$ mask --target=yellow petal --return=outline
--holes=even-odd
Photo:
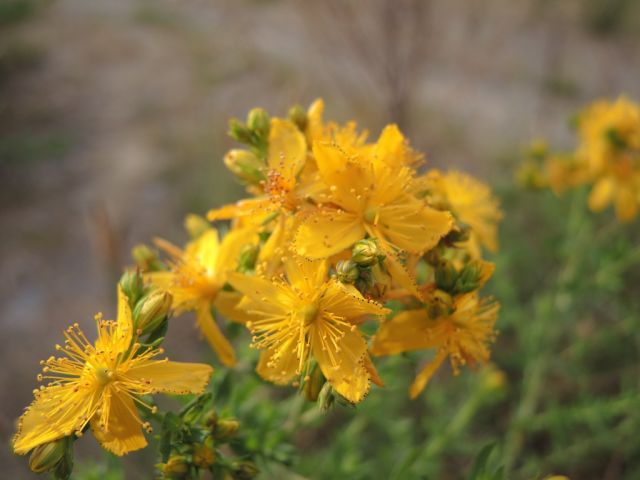
[[[368,354],[363,357],[363,364],[370,376],[371,381],[376,385],[380,387],[385,387],[384,383],[378,373],[369,355]]]
[[[246,311],[250,314],[257,312],[263,315],[288,315],[290,310],[290,306],[299,301],[288,288],[283,288],[260,277],[241,274],[237,272],[231,272],[229,275],[229,282],[234,289],[246,296],[237,307],[244,309],[246,304],[251,309]]]
[[[61,386],[51,386],[39,391],[36,398],[21,417],[19,423],[18,431],[13,439],[13,447],[15,454],[24,455],[37,446],[72,434],[82,426],[83,419],[93,415],[96,407],[93,401],[92,391],[82,388],[77,392],[74,391],[76,384]]]
[[[424,389],[430,379],[442,364],[446,357],[446,352],[440,349],[434,359],[427,363],[416,377],[409,390],[409,394],[410,398],[415,399]]]
[[[335,210],[323,210],[306,219],[301,223],[296,233],[294,241],[294,248],[299,255],[314,259],[325,258],[337,254],[350,247],[357,241],[364,237],[365,231],[362,220],[353,214]]]
[[[607,207],[611,203],[615,189],[615,184],[612,178],[608,177],[604,177],[595,183],[589,195],[588,202],[589,208],[593,211],[600,211]]]
[[[269,143],[268,164],[269,168],[279,173],[285,181],[286,186],[290,189],[295,186],[295,178],[302,168],[306,159],[307,150],[306,143],[304,136],[292,121],[272,118],[269,136]]]
[[[359,331],[343,330],[343,337],[338,341],[339,351],[323,340],[329,335],[323,322],[319,322],[311,337],[311,343],[313,354],[325,377],[338,393],[353,403],[361,402],[370,389],[370,376],[364,365],[364,357],[367,349],[366,344]]]
[[[372,230],[372,236],[377,237],[379,241],[380,248],[385,256],[384,264],[394,281],[403,288],[404,288],[417,298],[421,299],[423,296],[419,289],[414,276],[412,272],[410,272],[405,263],[401,257],[401,253],[392,248],[389,244],[385,242],[375,230]]]
[[[636,216],[638,212],[638,200],[632,189],[628,187],[621,187],[616,197],[616,217],[622,222],[627,223],[633,220]]]
[[[233,204],[229,204],[217,209],[210,210],[207,214],[208,221],[227,220],[241,218],[253,218],[257,222],[261,222],[264,216],[273,212],[280,207],[267,196],[260,197],[242,200]]]
[[[238,292],[234,292],[221,290],[218,293],[214,302],[214,306],[218,313],[225,317],[225,318],[234,322],[244,324],[249,321],[255,320],[256,316],[249,313],[245,309],[240,308],[239,304],[242,299],[243,295]]]
[[[216,270],[216,277],[221,284],[225,282],[226,274],[229,270],[234,270],[237,266],[239,257],[242,250],[246,245],[250,244],[257,245],[259,240],[255,228],[235,228],[227,233],[223,239],[218,252]]]
[[[390,124],[385,127],[373,148],[373,153],[375,160],[394,167],[401,167],[410,165],[416,162],[418,158],[410,149],[405,138],[396,124]]]
[[[296,355],[296,338],[291,335],[278,349],[277,355],[273,350],[264,350],[261,354],[259,362],[255,371],[264,379],[279,385],[285,385],[291,382],[297,372],[298,367],[300,363]]]
[[[216,271],[220,248],[219,236],[216,229],[211,228],[206,231],[195,240],[189,243],[185,250],[185,256],[190,259],[194,259],[197,264],[203,267],[207,272],[214,273]]]
[[[123,347],[122,351],[128,349],[133,336],[133,319],[128,297],[124,292],[120,284],[118,284],[117,324],[117,329],[118,333],[117,337],[121,339],[121,343]]]
[[[133,400],[129,397],[122,393],[111,392],[110,399],[106,401],[103,408],[108,409],[108,420],[105,426],[100,424],[100,416],[94,416],[91,421],[91,427],[94,435],[103,448],[116,455],[121,456],[130,452],[146,447],[147,443],[142,431],[140,419]]]
[[[450,213],[436,210],[426,206],[423,202],[404,196],[393,203],[380,208],[379,220],[376,227],[390,242],[398,247],[411,253],[422,253],[436,246],[440,239],[450,231],[453,224],[453,219]]]
[[[145,382],[148,386],[148,393],[165,393],[181,395],[188,394],[199,394],[203,392],[213,372],[213,368],[207,364],[177,362],[164,360],[158,361],[152,360],[140,364],[133,367],[127,371],[127,376],[133,379],[145,380]]]
[[[203,303],[198,307],[196,312],[197,324],[200,329],[212,348],[216,353],[220,361],[226,366],[231,367],[235,365],[236,361],[235,353],[233,347],[222,333],[211,313],[210,305],[207,303]]]
[[[324,103],[322,99],[316,99],[309,108],[307,112],[307,121],[306,134],[309,145],[312,145],[314,141],[318,141],[322,139],[324,127],[323,122]]]
[[[434,347],[434,341],[428,335],[429,319],[424,309],[417,310],[408,310],[400,312],[391,319],[382,323],[375,335],[371,349],[371,353],[376,356],[387,355],[395,355],[405,352],[425,349]]]
[[[374,301],[365,299],[357,289],[351,285],[346,285],[332,279],[327,286],[321,299],[320,308],[331,312],[342,317],[350,319],[356,319],[364,315],[387,315],[390,311]]]
[[[309,260],[305,258],[294,256],[289,256],[284,265],[287,278],[290,284],[303,291],[309,293],[315,293],[324,283],[328,273],[328,266],[326,260]]]

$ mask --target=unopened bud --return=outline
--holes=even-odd
[[[267,138],[269,134],[270,128],[270,124],[271,120],[268,114],[264,109],[260,108],[254,108],[248,113],[247,118],[247,125],[248,129],[252,131],[260,138]]]
[[[318,399],[320,392],[326,381],[326,380],[320,368],[316,365],[312,371],[308,379],[305,381],[303,389],[304,389],[305,396],[309,401],[314,402]]]
[[[472,260],[465,264],[459,274],[455,284],[455,291],[458,293],[467,293],[476,290],[480,287],[480,282],[483,270],[483,265],[480,261]]]
[[[303,132],[305,131],[307,126],[308,120],[307,114],[303,108],[299,105],[295,105],[289,109],[288,114],[288,119],[292,122]]]
[[[67,441],[65,439],[54,441],[40,445],[33,450],[30,456],[29,463],[29,468],[36,473],[42,473],[50,471],[58,465],[64,458],[67,446]]]
[[[238,262],[238,271],[245,273],[248,271],[251,271],[255,269],[255,265],[258,257],[259,251],[259,247],[254,244],[246,244],[241,248],[239,257]]]
[[[335,395],[333,391],[332,385],[327,381],[323,386],[318,396],[317,404],[321,411],[326,412],[332,407],[335,401]]]
[[[214,436],[217,440],[224,441],[230,439],[238,430],[241,424],[236,420],[231,419],[227,420],[218,420],[214,432]]]
[[[458,273],[452,263],[448,261],[444,260],[437,265],[435,269],[435,281],[438,288],[445,291],[451,291],[456,283]]]
[[[134,323],[136,328],[142,331],[143,335],[151,332],[162,322],[169,312],[172,302],[172,295],[163,290],[154,290],[141,300],[136,306],[133,312]]]
[[[234,461],[231,466],[232,472],[232,476],[234,480],[250,480],[256,477],[260,472],[259,470],[253,462],[246,460]]]
[[[494,365],[489,363],[482,370],[480,379],[482,388],[486,391],[491,391],[491,392],[503,390],[506,384],[506,377],[505,373]]]
[[[342,260],[337,262],[336,267],[336,272],[337,278],[340,282],[350,284],[354,283],[358,278],[360,273],[357,264],[351,260]]]
[[[189,214],[185,217],[184,224],[185,228],[190,236],[194,239],[198,237],[211,228],[210,223],[203,217],[199,215],[193,214]]]
[[[216,428],[218,420],[218,416],[216,411],[214,410],[210,410],[206,415],[204,419],[204,425],[208,427],[211,432],[214,432]]]
[[[255,185],[265,180],[265,170],[266,166],[264,162],[258,158],[255,154],[249,151],[240,149],[232,149],[224,156],[224,163],[230,171],[240,179],[250,184]]]
[[[136,304],[142,295],[144,291],[144,285],[142,277],[137,271],[126,271],[122,276],[119,283],[123,291],[129,299],[132,304]]]
[[[212,444],[208,446],[205,442],[205,444],[197,444],[194,446],[193,457],[193,462],[197,467],[205,469],[209,467],[214,464],[216,458],[216,454]]]
[[[355,243],[352,250],[352,260],[358,265],[364,267],[368,267],[378,263],[379,259],[385,257],[380,252],[375,240],[371,239],[364,239]]]
[[[150,248],[146,245],[142,244],[138,244],[132,248],[132,256],[137,265],[144,271],[154,271],[160,269],[160,265],[157,254]]]
[[[234,118],[229,121],[229,129],[228,133],[232,138],[241,143],[246,144],[252,144],[252,135],[250,130],[241,122],[237,119]]]
[[[453,310],[453,299],[450,294],[441,290],[435,290],[427,302],[426,307],[427,312],[430,318],[434,320],[442,316],[451,314]]]
[[[161,470],[164,475],[169,478],[174,479],[180,479],[185,477],[188,472],[189,468],[189,464],[185,456],[179,455],[175,455],[170,457],[166,463],[161,465]]]

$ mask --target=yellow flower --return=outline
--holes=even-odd
[[[247,324],[254,336],[253,347],[263,350],[257,372],[264,378],[277,384],[289,384],[297,374],[308,376],[312,359],[316,361],[325,377],[337,392],[353,403],[360,402],[369,391],[371,381],[378,382],[378,378],[367,352],[367,345],[358,327],[364,315],[384,315],[389,311],[373,301],[368,301],[353,287],[334,280],[326,281],[328,266],[325,261],[308,261],[301,259],[288,259],[285,264],[287,282],[282,279],[270,281],[263,278],[236,273],[230,274],[229,279],[234,288],[246,295],[240,306],[257,318]]]
[[[237,293],[224,290],[228,272],[235,269],[242,247],[249,243],[257,243],[257,236],[251,229],[236,229],[229,232],[220,243],[217,230],[210,228],[190,243],[183,250],[163,240],[156,240],[157,244],[171,256],[170,270],[146,273],[145,278],[159,288],[168,291],[174,297],[174,307],[177,312],[195,311],[198,326],[222,363],[227,366],[233,366],[236,361],[234,348],[222,333],[211,311],[212,307],[229,319],[240,322],[246,321],[248,317],[236,307],[240,297]]]
[[[293,122],[275,118],[271,122],[269,137],[269,145],[265,176],[267,180],[263,184],[263,194],[254,198],[242,200],[234,204],[229,204],[218,209],[214,209],[208,212],[207,217],[210,221],[231,219],[248,217],[258,223],[262,222],[266,215],[292,211],[297,208],[301,200],[295,189],[297,182],[297,177],[304,167],[307,156],[307,145],[303,134]]]
[[[498,315],[499,305],[491,299],[480,299],[477,292],[456,296],[451,313],[432,319],[425,308],[403,311],[388,321],[383,323],[375,336],[371,351],[372,355],[392,355],[414,350],[436,349],[435,357],[420,371],[410,388],[410,398],[416,398],[425,387],[430,379],[448,356],[454,372],[458,373],[461,366],[468,364],[473,367],[487,362],[490,356],[489,345],[494,339],[496,334],[493,328]]]
[[[35,399],[20,419],[18,431],[13,440],[14,452],[21,455],[40,445],[74,434],[79,436],[89,423],[95,437],[105,449],[119,456],[146,446],[143,428],[149,430],[150,426],[140,419],[136,405],[155,411],[140,396],[159,392],[175,394],[202,393],[213,370],[205,364],[180,363],[155,358],[164,352],[160,349],[148,349],[137,343],[133,330],[132,315],[126,295],[119,288],[117,321],[107,321],[97,316],[98,338],[93,346],[76,324],[65,331],[65,346],[55,346],[64,356],[43,361],[43,374],[38,378],[52,382],[34,391]]]
[[[633,220],[637,216],[640,202],[640,170],[634,170],[629,163],[618,162],[617,168],[606,175],[602,176],[596,180],[588,198],[588,204],[590,209],[596,212],[601,211],[611,204],[613,204],[615,208],[617,218],[622,222],[627,223]]]
[[[471,227],[470,237],[467,245],[471,254],[475,258],[479,258],[481,254],[480,245],[493,252],[497,251],[497,226],[502,217],[498,201],[493,195],[489,186],[471,176],[458,171],[450,171],[442,174],[436,171],[429,174],[427,180],[434,190],[435,196],[442,196],[444,203],[453,214],[463,223]]]
[[[356,122],[350,121],[344,126],[340,126],[333,122],[323,122],[324,102],[322,99],[317,99],[310,106],[307,113],[307,122],[306,133],[307,143],[310,148],[316,142],[332,142],[342,146],[342,148],[352,150],[364,146],[368,135],[368,131],[358,132]]]
[[[325,258],[342,252],[367,235],[376,238],[386,258],[385,262],[394,279],[403,287],[418,295],[415,283],[406,266],[405,253],[420,254],[434,247],[452,226],[452,216],[447,212],[438,211],[428,206],[425,201],[417,198],[411,192],[415,172],[411,168],[397,164],[391,155],[386,155],[392,142],[385,142],[375,147],[367,148],[363,155],[349,156],[337,145],[319,142],[314,144],[313,151],[320,177],[326,188],[313,198],[320,207],[306,211],[294,239],[294,248],[298,254],[312,259]]]

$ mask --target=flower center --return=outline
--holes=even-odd
[[[366,223],[373,224],[373,225],[377,224],[378,219],[380,211],[380,208],[376,206],[370,206],[372,207],[367,207],[367,208],[364,212],[363,217]]]
[[[303,318],[304,326],[310,326],[315,320],[317,316],[318,312],[318,306],[312,305],[307,305],[302,308],[300,312]]]
[[[114,372],[104,367],[94,367],[95,376],[98,381],[100,385],[104,386],[110,382],[114,379]]]

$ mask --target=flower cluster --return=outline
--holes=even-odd
[[[614,102],[598,101],[589,106],[577,116],[576,123],[579,142],[574,151],[567,153],[550,152],[544,142],[537,142],[532,146],[520,171],[521,178],[526,184],[539,188],[547,186],[558,194],[570,188],[585,184],[591,187],[588,203],[590,210],[598,212],[613,204],[618,219],[622,222],[630,222],[637,216],[640,203],[640,106],[621,96]]]
[[[286,118],[272,118],[262,109],[251,110],[245,122],[231,120],[230,135],[245,147],[227,152],[224,163],[247,188],[250,197],[208,212],[210,222],[230,221],[230,229],[221,241],[218,230],[195,216],[187,217],[187,228],[194,238],[182,249],[157,239],[157,246],[169,255],[162,268],[152,268],[144,275],[151,283],[175,296],[175,311],[196,310],[197,324],[223,364],[233,366],[237,357],[215,318],[219,316],[245,325],[252,334],[252,346],[262,352],[256,371],[264,379],[280,385],[293,384],[316,391],[325,381],[338,396],[358,404],[368,393],[371,383],[383,386],[370,355],[388,355],[417,349],[434,350],[436,356],[419,375],[410,393],[415,397],[425,385],[428,378],[449,355],[455,372],[464,362],[473,365],[487,361],[498,309],[496,302],[477,293],[492,273],[492,265],[481,260],[482,248],[496,250],[496,228],[502,213],[488,186],[461,172],[423,171],[424,156],[412,148],[395,124],[385,127],[375,142],[352,121],[344,125],[323,121],[323,101],[316,100],[307,111],[294,106]],[[365,334],[362,325],[370,320],[379,322],[379,331],[373,338]],[[163,265],[157,260],[138,264]]]
[[[34,392],[35,399],[22,418],[12,446],[19,455],[33,450],[31,466],[34,471],[54,470],[59,479],[70,475],[70,444],[89,428],[105,450],[121,455],[146,446],[143,430],[151,431],[149,420],[162,420],[160,474],[165,478],[192,478],[204,470],[246,479],[258,473],[249,458],[227,462],[217,449],[236,422],[207,423],[202,409],[160,416],[149,395],[162,392],[171,394],[202,393],[213,370],[209,365],[178,363],[159,358],[169,316],[194,311],[199,329],[226,368],[236,365],[237,355],[225,332],[224,318],[240,325],[252,334],[251,346],[261,352],[256,373],[277,385],[298,385],[308,398],[326,407],[335,399],[355,404],[363,400],[373,385],[384,386],[371,358],[424,349],[433,352],[409,390],[415,398],[448,357],[455,374],[463,364],[476,365],[488,362],[499,305],[478,293],[493,273],[493,265],[482,259],[483,249],[495,251],[500,209],[488,186],[459,171],[424,170],[424,156],[411,147],[396,125],[388,125],[374,142],[352,122],[342,125],[323,121],[323,101],[317,100],[307,111],[294,106],[285,118],[272,118],[262,109],[251,110],[245,123],[233,119],[229,134],[244,147],[229,151],[223,160],[234,175],[246,185],[250,198],[209,211],[206,219],[190,214],[184,223],[191,238],[182,248],[162,239],[154,240],[158,250],[142,245],[133,249],[138,271],[124,274],[118,290],[118,314],[116,322],[97,317],[98,339],[92,344],[76,324],[65,331],[65,345],[56,347],[64,356],[44,360],[41,379],[51,382]]]

